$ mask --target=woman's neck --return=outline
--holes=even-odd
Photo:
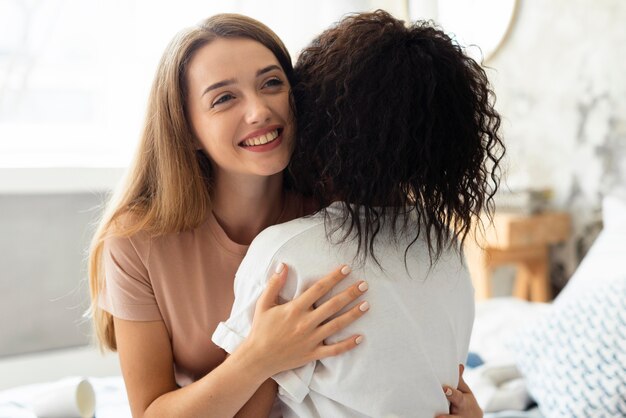
[[[218,222],[231,240],[239,244],[247,245],[264,229],[276,223],[284,208],[283,176],[281,172],[272,176],[266,177],[227,175],[216,176],[211,195],[212,207],[213,212]]]

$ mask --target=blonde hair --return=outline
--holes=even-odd
[[[245,16],[234,14],[220,14],[202,21],[199,25],[182,31],[170,42],[161,59],[151,88],[143,130],[135,156],[123,182],[110,201],[91,242],[89,251],[88,268],[91,304],[87,315],[92,318],[96,338],[101,349],[117,350],[112,315],[99,307],[98,303],[105,279],[103,264],[103,251],[105,239],[114,236],[130,236],[143,230],[153,236],[195,228],[206,219],[210,208],[211,166],[206,152],[197,149],[197,143],[186,115],[186,100],[187,96],[186,75],[187,66],[197,50],[218,38],[248,38],[257,41],[274,53],[291,84],[293,76],[293,69],[288,51],[274,32],[260,22]]]

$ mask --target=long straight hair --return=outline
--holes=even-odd
[[[196,51],[218,38],[245,38],[254,40],[266,47],[276,56],[291,84],[293,76],[293,69],[289,53],[282,42],[273,31],[263,24],[246,16],[234,14],[219,14],[206,19],[196,26],[182,31],[172,40],[164,52],[156,72],[149,97],[144,125],[134,159],[122,183],[108,204],[90,245],[88,267],[91,304],[87,315],[92,318],[96,338],[101,349],[117,350],[112,316],[98,306],[105,279],[103,264],[103,251],[105,239],[112,236],[130,236],[141,231],[153,236],[196,228],[205,220],[211,207],[211,164],[204,150],[199,150],[186,113],[186,102],[188,94],[186,80],[187,68]]]

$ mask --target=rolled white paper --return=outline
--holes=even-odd
[[[33,404],[33,409],[38,418],[90,418],[94,416],[96,399],[94,389],[88,380],[80,378],[70,378],[59,381],[37,399]]]

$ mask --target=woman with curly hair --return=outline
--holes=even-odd
[[[499,163],[505,150],[498,132],[500,118],[493,106],[493,95],[484,70],[443,32],[425,21],[407,26],[383,11],[349,16],[320,35],[302,52],[295,69],[294,96],[296,100],[298,128],[295,150],[289,168],[298,191],[313,198],[322,209],[317,214],[265,229],[253,242],[235,277],[235,302],[229,319],[218,326],[212,341],[232,353],[244,338],[257,334],[255,309],[270,271],[288,269],[288,279],[279,297],[286,302],[301,295],[320,275],[340,260],[353,259],[353,274],[313,306],[313,312],[328,314],[327,298],[351,285],[366,290],[368,302],[359,301],[356,306],[363,310],[373,307],[366,316],[324,341],[327,345],[353,334],[361,334],[359,350],[315,361],[275,376],[285,417],[433,416],[448,413],[449,402],[440,386],[457,387],[459,364],[465,363],[474,315],[473,286],[462,260],[461,248],[476,216],[483,210],[491,212],[491,200],[499,184]]]

